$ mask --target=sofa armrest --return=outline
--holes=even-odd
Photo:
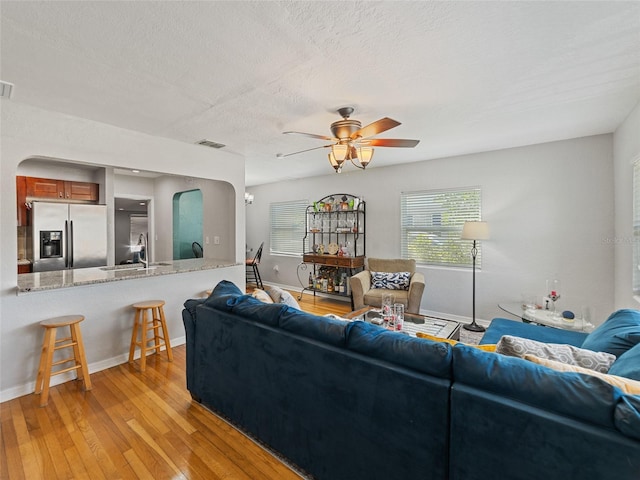
[[[419,272],[415,272],[411,277],[409,288],[408,297],[408,301],[407,312],[412,313],[419,314],[420,307],[423,293],[425,288],[425,279],[423,274]]]
[[[364,295],[371,289],[371,280],[370,271],[364,270],[349,278],[352,298],[353,307],[354,311],[362,308],[365,306],[364,299]]]

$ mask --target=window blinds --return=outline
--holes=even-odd
[[[305,221],[306,209],[309,203],[308,199],[290,202],[274,203],[270,204],[270,254],[283,255],[302,255],[303,251],[303,241],[305,234]]]
[[[477,187],[470,188],[401,193],[401,258],[413,259],[422,264],[450,266],[472,266],[471,253],[472,241],[460,239],[464,221],[481,221],[481,189]],[[481,267],[481,246],[479,242],[476,266]]]

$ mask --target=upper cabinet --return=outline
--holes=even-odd
[[[16,179],[17,203],[17,218],[18,226],[28,226],[30,223],[30,214],[29,202],[33,200],[48,200],[71,201],[93,203],[97,203],[99,199],[99,186],[97,183],[61,180],[35,177],[17,176]]]
[[[31,177],[26,177],[26,196],[35,198],[68,200],[78,200],[94,202],[98,202],[98,184],[87,182],[67,181],[61,180]]]

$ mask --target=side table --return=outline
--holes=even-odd
[[[498,303],[499,308],[510,314],[520,318],[523,322],[532,323],[567,330],[579,331],[589,333],[596,327],[588,321],[585,321],[582,317],[578,316],[571,320],[555,317],[552,311],[541,309],[525,309],[521,302]]]

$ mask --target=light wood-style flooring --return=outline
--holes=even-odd
[[[173,347],[174,361],[169,363],[164,352],[148,357],[146,371],[139,373],[139,359],[133,365],[125,364],[91,374],[92,391],[83,392],[79,382],[71,381],[51,388],[48,406],[39,408],[39,396],[31,394],[0,404],[1,436],[0,479],[138,479],[203,479],[284,480],[301,478],[286,465],[222,420],[191,400],[185,380],[185,346]],[[350,303],[306,294],[300,302],[302,310],[321,315],[328,313],[343,314],[350,311]],[[291,292],[297,298],[298,292]]]

